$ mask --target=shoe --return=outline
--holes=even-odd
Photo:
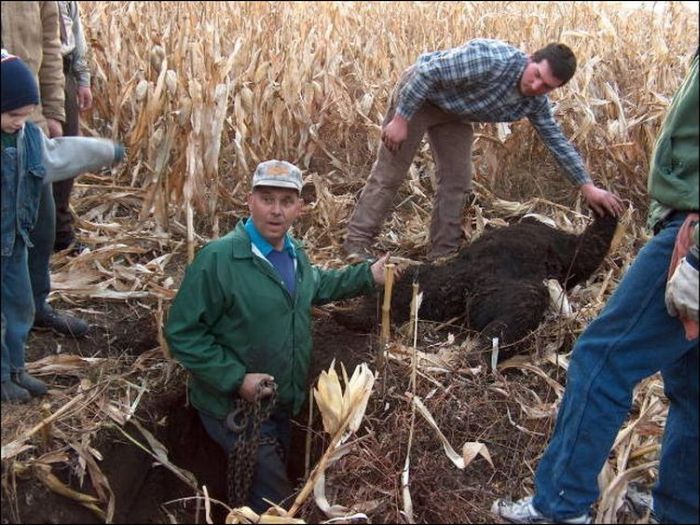
[[[30,392],[10,380],[1,381],[1,398],[2,402],[16,402],[23,403],[28,402],[31,398]]]
[[[68,250],[66,255],[72,256],[76,256],[81,254],[84,250],[89,250],[89,246],[88,246],[77,240],[74,240],[69,243],[60,243],[56,242],[54,246],[54,252],[59,252]]]
[[[361,262],[370,261],[375,261],[376,257],[369,252],[366,246],[346,242],[343,247],[343,249],[346,254],[346,261],[352,264]]]
[[[457,253],[457,249],[453,249],[455,250],[444,252],[440,252],[436,253],[431,251],[426,257],[427,261],[430,263],[438,263],[444,261],[453,256]]]
[[[75,242],[75,238],[73,237],[69,239],[62,239],[56,238],[54,244],[54,252],[57,252],[65,250],[71,246]]]
[[[636,482],[629,482],[623,501],[627,504],[632,514],[639,518],[643,518],[648,512],[649,516],[649,523],[658,523],[653,508],[653,497],[650,488]]]
[[[34,328],[45,329],[50,329],[61,334],[68,335],[75,337],[82,337],[87,333],[89,326],[85,321],[69,315],[64,314],[60,314],[50,306],[46,305],[43,309],[38,309],[35,315]]]
[[[47,385],[42,381],[33,377],[23,370],[22,372],[11,373],[11,378],[12,382],[29,392],[33,396],[42,396],[46,394],[48,390]]]
[[[563,523],[568,524],[587,524],[592,523],[592,519],[589,513],[575,517],[556,521],[546,517],[536,510],[532,504],[532,495],[514,502],[507,500],[499,499],[494,502],[491,508],[491,513],[501,518],[510,523],[543,524]]]

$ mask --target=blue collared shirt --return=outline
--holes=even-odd
[[[444,111],[462,116],[470,122],[512,122],[527,117],[572,182],[577,185],[592,182],[579,153],[567,139],[554,119],[549,99],[546,95],[534,96],[523,96],[519,90],[519,82],[527,63],[527,55],[513,46],[500,41],[487,39],[474,39],[461,47],[421,54],[398,99],[396,113],[409,120],[427,100]]]
[[[253,253],[272,265],[278,272],[282,278],[287,289],[293,298],[296,286],[296,273],[297,261],[295,248],[288,234],[285,234],[283,250],[279,251],[274,248],[260,233],[257,229],[251,216],[245,223],[244,227],[251,240],[252,248]]]

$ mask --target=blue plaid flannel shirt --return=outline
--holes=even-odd
[[[564,135],[555,120],[547,96],[523,96],[518,89],[519,81],[527,63],[527,54],[501,41],[486,39],[475,39],[458,48],[422,54],[419,58],[400,93],[397,103],[396,113],[407,119],[411,118],[426,100],[444,111],[460,115],[472,122],[512,122],[527,117],[572,182],[578,186],[592,181],[579,153]]]

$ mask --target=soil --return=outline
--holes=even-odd
[[[109,481],[116,498],[115,523],[133,523],[204,522],[203,507],[191,498],[194,491],[169,470],[155,463],[152,457],[129,441],[117,429],[99,433],[95,446],[105,460],[99,465]],[[173,464],[194,474],[200,487],[205,484],[212,499],[226,501],[226,455],[205,432],[194,409],[187,405],[184,380],[174,391],[156,393],[142,403],[138,413],[139,419],[169,451],[169,459]],[[101,303],[70,309],[70,305],[60,304],[56,307],[87,319],[91,326],[88,336],[81,339],[66,337],[50,332],[32,332],[28,345],[27,362],[54,353],[73,353],[86,357],[142,353],[158,346],[154,318],[143,305],[126,303]],[[103,523],[94,513],[70,499],[58,495],[33,479],[15,479],[2,488],[2,523]],[[315,378],[322,369],[327,369],[333,359],[341,359],[349,371],[367,358],[370,341],[370,334],[354,332],[338,324],[324,310],[315,310],[314,335],[314,353],[310,378]],[[289,478],[302,484],[305,471],[306,416],[301,414],[292,426],[292,450],[289,467]],[[95,492],[79,485],[68,466],[53,468],[53,473],[62,481],[75,489],[90,493]],[[213,505],[213,522],[223,523],[225,515],[224,507]],[[323,443],[318,439],[312,450],[312,460],[319,458]],[[128,423],[125,429],[133,437],[141,434]]]
[[[523,413],[522,404],[553,408],[557,395],[545,379],[526,370],[510,369],[499,374],[466,372],[481,360],[465,342],[468,335],[454,327],[447,330],[427,323],[420,330],[424,350],[453,334],[460,349],[447,374],[417,377],[415,393],[422,399],[449,442],[459,451],[464,442],[480,442],[487,447],[493,464],[479,455],[466,470],[458,470],[447,458],[433,429],[419,415],[412,420],[410,406],[410,366],[393,361],[383,364],[376,357],[378,323],[353,323],[353,317],[341,315],[355,309],[360,298],[314,309],[314,350],[309,383],[334,360],[342,362],[349,374],[362,361],[380,372],[359,433],[360,443],[326,472],[326,491],[330,504],[354,506],[361,501],[369,523],[405,522],[401,497],[401,474],[410,442],[410,485],[415,523],[488,523],[494,520],[489,511],[492,501],[507,494],[515,498],[532,493],[532,476],[554,424],[554,411],[544,417],[530,418]],[[116,497],[114,523],[205,523],[203,504],[191,488],[114,428],[100,430],[91,444],[104,458],[99,465]],[[206,434],[195,411],[187,405],[185,373],[175,371],[167,389],[148,392],[134,417],[167,448],[169,462],[192,473],[214,500],[226,501],[226,456]],[[79,306],[58,302],[54,306],[89,320],[92,329],[83,340],[45,332],[32,332],[28,345],[28,362],[59,351],[89,357],[139,356],[159,348],[153,304],[138,302],[87,301]],[[50,490],[35,477],[12,476],[3,461],[2,523],[104,523],[96,514],[72,500]],[[311,469],[329,445],[318,416],[307,433],[306,408],[292,424],[292,449],[287,472],[300,490],[306,474],[305,456],[307,435],[311,435]],[[52,474],[72,488],[88,494],[95,494],[88,476],[81,485],[72,461],[52,463]],[[309,498],[296,515],[311,524],[328,520]],[[52,395],[78,378],[63,375],[47,377]],[[552,365],[542,370],[558,384],[565,384],[563,369]],[[530,348],[541,348],[551,334],[545,330],[531,336]],[[224,523],[226,512],[222,505],[212,504],[212,523]],[[3,410],[3,443],[7,443],[10,429]],[[27,414],[39,408],[39,400],[20,408]],[[123,429],[132,436],[142,436],[129,422]],[[562,350],[570,348],[573,337],[568,337]],[[378,320],[378,308],[367,317]],[[619,523],[641,522],[634,518]]]
[[[448,460],[433,429],[421,417],[411,418],[409,391],[410,369],[405,362],[377,363],[376,336],[380,310],[378,300],[357,319],[358,299],[314,309],[314,350],[309,382],[333,361],[342,362],[349,373],[363,360],[380,372],[359,436],[363,441],[326,473],[327,500],[350,506],[361,500],[370,523],[404,522],[400,477],[411,441],[410,487],[416,523],[491,522],[490,503],[499,496],[520,497],[532,492],[532,475],[554,425],[553,413],[537,419],[524,416],[522,404],[553,407],[557,395],[543,378],[523,370],[506,370],[501,378],[485,372],[472,377],[465,371],[485,361],[464,345],[468,335],[462,326],[421,324],[422,350],[453,336],[461,351],[447,373],[434,378],[418,376],[415,392],[425,403],[449,442],[458,450],[464,442],[481,442],[489,448],[493,464],[478,456],[471,467],[460,471]],[[204,512],[190,487],[114,428],[97,431],[92,444],[104,458],[99,465],[116,497],[114,523],[205,523]],[[56,353],[93,357],[133,358],[159,349],[156,313],[157,305],[146,299],[139,301],[84,300],[74,304],[57,300],[53,306],[88,320],[92,329],[82,340],[48,332],[31,332],[27,352],[28,363]],[[134,417],[167,448],[170,463],[195,475],[198,487],[205,485],[212,499],[226,501],[226,456],[204,431],[194,410],[187,405],[185,373],[177,367],[167,389],[148,391]],[[95,513],[68,498],[58,495],[32,476],[21,478],[10,474],[7,463],[3,461],[2,523],[103,523]],[[329,444],[317,418],[307,430],[306,408],[294,422],[288,475],[301,487],[306,472],[305,457],[307,435],[311,436],[311,467]],[[81,493],[96,494],[87,475],[83,483],[77,478],[75,464],[54,462],[51,470],[58,479]],[[52,396],[76,384],[80,379],[69,375],[47,376]],[[327,520],[309,498],[297,515],[311,523]],[[543,348],[553,335],[544,330],[527,340],[528,348]],[[185,266],[183,253],[169,266],[174,282],[179,282]],[[3,409],[2,442],[7,444],[16,430]],[[563,369],[552,365],[542,370],[555,381],[564,385]],[[39,412],[40,400],[17,409],[16,418]],[[213,523],[223,523],[225,513],[222,506],[213,505]],[[565,334],[561,352],[570,350],[574,334]],[[130,423],[123,429],[132,436],[142,436]]]

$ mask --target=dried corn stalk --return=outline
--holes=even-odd
[[[325,431],[333,436],[330,445],[319,461],[288,513],[288,517],[293,517],[312,489],[315,493],[324,496],[320,499],[319,507],[331,514],[337,514],[337,508],[330,507],[325,499],[325,491],[322,486],[316,487],[324,482],[323,474],[326,469],[343,454],[337,449],[350,435],[359,429],[375,379],[375,375],[371,373],[367,365],[363,363],[356,367],[350,380],[341,362],[341,367],[345,384],[345,391],[341,387],[335,368],[335,359],[327,372],[323,371],[318,380],[318,386],[314,391],[314,397],[321,412]]]

